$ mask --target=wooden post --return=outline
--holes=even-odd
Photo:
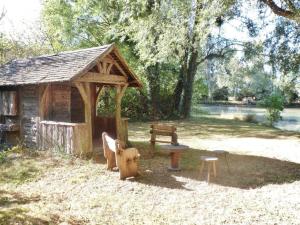
[[[49,92],[50,86],[48,83],[46,86],[40,86],[39,101],[39,118],[37,121],[37,146],[38,148],[43,150],[43,145],[42,147],[43,140],[45,137],[43,136],[42,127],[40,124],[41,121],[45,120],[46,117],[49,112],[49,103],[47,100],[49,96]]]
[[[92,119],[91,100],[91,87],[89,83],[75,83],[75,84],[79,91],[84,102],[85,108],[85,122],[87,126],[87,131],[88,135],[87,136],[87,140],[81,140],[85,142],[86,142],[86,146],[88,146],[86,150],[85,154],[90,153],[92,153],[93,149],[92,150],[93,146],[92,140],[93,142],[92,131]]]
[[[122,126],[121,115],[121,101],[126,89],[128,85],[128,84],[123,85],[125,86],[117,85],[116,88],[116,107],[115,114],[117,135],[117,139],[123,141],[123,142],[125,141],[124,138]],[[125,142],[124,144],[126,144]]]
[[[50,86],[49,84],[47,85],[46,86],[41,88],[40,95],[39,112],[39,114],[40,120],[44,120],[48,112],[48,107],[49,107],[47,103],[48,103],[47,100],[49,92]]]
[[[96,102],[97,98],[96,85],[93,83],[90,84],[91,88],[91,100],[90,98],[91,106],[91,112],[92,118],[91,117],[92,124],[91,122],[92,126],[92,136],[94,136],[95,132],[95,125],[96,109]]]

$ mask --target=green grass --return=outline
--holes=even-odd
[[[40,156],[37,152],[26,149],[20,150],[15,148],[5,153],[5,159],[0,164],[0,184],[11,184],[20,185],[24,183],[29,182],[36,179],[49,169],[55,166],[55,161],[42,161]],[[37,160],[38,157],[41,160]]]
[[[228,172],[225,159],[221,157],[217,163],[217,177],[211,179],[211,185],[206,185],[206,171],[200,176],[199,171],[199,159],[201,155],[214,155],[211,151],[198,147],[194,147],[184,152],[180,161],[181,171],[177,172],[171,172],[166,169],[170,164],[169,153],[157,146],[153,158],[149,151],[150,144],[149,123],[140,123],[136,122],[130,124],[131,147],[137,147],[141,155],[139,166],[141,174],[138,178],[124,181],[119,180],[117,172],[107,171],[104,158],[100,155],[101,159],[98,164],[78,159],[74,161],[69,161],[63,156],[53,158],[53,155],[44,153],[34,155],[26,153],[10,153],[0,167],[0,224],[58,224],[62,223],[71,224],[113,224],[119,222],[141,224],[145,223],[174,224],[193,224],[190,217],[200,215],[197,221],[201,221],[201,216],[214,219],[209,224],[221,224],[225,221],[229,224],[244,224],[247,218],[249,224],[257,224],[257,220],[265,222],[274,223],[281,220],[293,225],[297,210],[300,174],[300,164],[268,157],[232,152],[229,155],[230,170]],[[284,132],[273,128],[245,122],[211,118],[203,116],[195,119],[175,121],[164,121],[164,123],[176,124],[180,141],[181,137],[189,144],[195,140],[203,141],[207,139],[212,140],[221,137],[252,137],[263,138],[268,140],[296,138],[300,135],[294,132]],[[212,217],[219,209],[225,209],[230,212],[226,215],[222,213]],[[280,199],[280,216],[272,207],[277,204]],[[235,209],[249,213],[250,217]],[[294,199],[290,201],[289,196]]]
[[[259,124],[242,121],[226,119],[216,118],[208,116],[202,115],[201,117],[193,118],[186,120],[162,121],[162,123],[170,124],[174,124],[180,134],[179,138],[184,137],[191,137],[208,138],[213,137],[219,135],[225,135],[233,137],[245,137],[264,138],[269,139],[293,137],[300,138],[300,132],[285,131],[275,128]],[[134,138],[137,137],[144,138],[149,138],[149,131],[151,122],[145,123],[136,122],[129,124],[129,136]]]

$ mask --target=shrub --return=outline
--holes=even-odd
[[[217,89],[215,90],[212,95],[213,95],[213,100],[222,100],[226,101],[228,100],[229,92],[227,87],[223,87],[219,89]]]
[[[262,103],[263,106],[266,107],[267,111],[267,119],[270,125],[273,126],[275,122],[278,122],[281,118],[281,113],[284,109],[284,98],[281,94],[277,93],[274,93],[264,99]]]
[[[196,80],[193,85],[193,94],[192,99],[193,103],[198,103],[202,101],[200,100],[206,99],[208,96],[208,88],[207,83],[206,85],[204,81],[201,77],[200,79]]]

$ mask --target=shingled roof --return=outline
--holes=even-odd
[[[93,48],[83,49],[72,51],[63,52],[51,55],[47,55],[29,58],[21,60],[13,60],[0,67],[0,86],[35,84],[70,81],[83,74],[96,65],[97,61],[109,53],[114,52],[113,54],[115,59],[126,73],[131,83],[129,86],[141,87],[141,83],[133,72],[128,67],[124,59],[122,59],[114,44],[110,44]]]

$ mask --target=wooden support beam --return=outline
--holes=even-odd
[[[90,85],[91,89],[91,100],[90,98],[91,106],[91,111],[92,119],[91,117],[92,131],[92,136],[94,137],[96,127],[95,126],[96,109],[96,104],[97,104],[96,100],[97,98],[96,85],[95,83],[91,83]]]
[[[39,111],[40,120],[44,120],[48,111],[47,99],[49,95],[49,93],[50,85],[48,84],[45,86],[41,86],[40,94],[40,98]]]
[[[99,95],[103,87],[103,85],[99,85],[101,86],[97,86],[96,92],[96,96],[100,96]]]
[[[87,151],[82,154],[88,154],[92,153],[93,149],[92,138],[93,140],[92,133],[92,122],[91,95],[91,87],[90,83],[80,83],[76,82],[76,87],[77,87],[84,102],[85,110],[85,122],[87,126],[87,134],[88,132],[87,139],[81,141],[86,142],[87,149],[85,150]]]
[[[99,73],[106,74],[110,74],[110,71],[113,65],[114,65],[114,61],[110,59],[105,59],[101,60],[101,61],[97,63]]]
[[[117,75],[112,75],[96,73],[92,72],[89,72],[80,78],[76,80],[80,82],[87,82],[111,84],[123,84],[127,82],[127,80],[125,77]]]
[[[101,96],[101,91],[102,91],[104,86],[102,85],[100,86],[99,86],[97,91],[96,94],[96,105],[97,103],[98,101],[99,103],[100,94]]]
[[[99,73],[101,73],[103,71],[102,64],[101,62],[98,62],[97,65]]]
[[[109,65],[108,63],[108,65],[105,72],[106,74],[110,74],[111,69],[113,65],[111,62]]]
[[[116,86],[116,107],[115,116],[116,120],[117,138],[118,140],[125,141],[124,138],[124,134],[122,126],[121,115],[121,101],[126,89],[128,85],[129,84],[127,84],[123,86],[119,85]]]
[[[129,77],[127,75],[118,62],[109,55],[108,55],[105,60],[109,60],[108,59],[112,61],[113,63],[121,73],[124,77]]]

